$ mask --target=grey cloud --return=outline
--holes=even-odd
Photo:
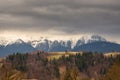
[[[91,1],[85,0],[11,0],[12,2],[5,0],[7,1],[0,0],[0,30],[20,30],[38,32],[42,31],[41,32],[45,30],[48,31],[52,29],[53,30],[64,32],[66,34],[72,34],[91,33],[91,32],[98,33],[112,34],[116,35],[120,34],[119,29],[120,31],[120,0],[89,0]]]

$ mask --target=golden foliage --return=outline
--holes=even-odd
[[[108,73],[100,80],[120,80],[120,63],[115,63],[109,70]]]

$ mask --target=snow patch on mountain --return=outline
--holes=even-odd
[[[4,40],[0,40],[0,45],[6,46],[8,43],[8,41]]]
[[[106,41],[106,39],[98,35],[92,35],[90,39],[89,39],[87,43],[89,43],[97,41]]]
[[[0,40],[0,45],[2,45],[6,46],[12,44],[20,44],[25,43],[29,44],[33,47],[39,49],[40,48],[41,49],[45,48],[44,49],[50,48],[49,49],[55,45],[57,45],[69,48],[69,49],[73,49],[74,47],[84,45],[85,44],[94,42],[99,41],[106,41],[106,39],[98,35],[86,35],[88,36],[83,36],[78,39],[74,38],[66,40],[50,40],[46,38],[42,37],[41,37],[37,40],[30,40],[26,42],[21,39],[14,40],[14,41]]]
[[[6,47],[7,45],[16,44],[20,44],[25,43],[22,39],[18,39],[13,41],[12,41],[7,44]]]

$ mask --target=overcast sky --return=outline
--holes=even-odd
[[[40,36],[47,37],[51,37],[55,36],[56,37],[61,36],[65,37],[64,36],[68,37],[71,36],[77,36],[93,34],[99,34],[104,36],[107,38],[120,43],[120,0],[0,0],[0,37],[2,38],[6,37],[13,38],[19,38],[36,37],[42,37]]]

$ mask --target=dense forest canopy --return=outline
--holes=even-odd
[[[47,57],[51,55],[44,52],[35,52],[37,53],[30,54],[26,53],[26,54],[21,53],[17,53],[12,55],[7,56],[6,59],[1,60],[0,63],[0,80],[16,80],[29,79],[46,80],[92,80],[90,79],[97,80],[119,80],[120,78],[120,67],[119,69],[120,63],[120,55],[112,56],[112,55],[108,57],[104,56],[104,54],[88,52],[83,52],[83,54],[79,53],[75,54],[71,54],[68,56],[62,55],[60,58],[47,59],[49,58]],[[66,52],[67,55],[70,54]]]

